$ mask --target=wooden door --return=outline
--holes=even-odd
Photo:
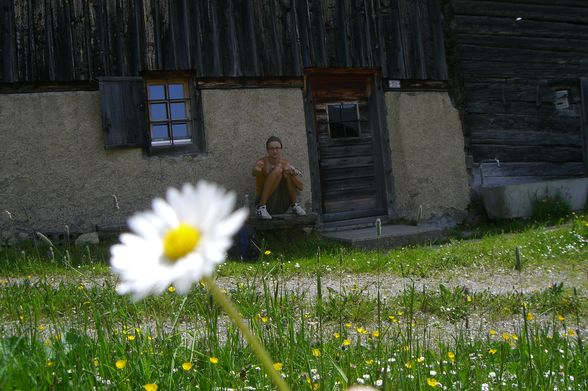
[[[372,96],[375,92],[374,85],[375,72],[371,70],[342,69],[340,70],[319,70],[309,71],[306,75],[306,82],[312,96],[311,103],[314,116],[314,127],[316,146],[322,220],[326,222],[382,215],[386,213],[384,197],[384,185],[381,153],[378,120],[373,114],[378,112],[369,107],[375,104]]]

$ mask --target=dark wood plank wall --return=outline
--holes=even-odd
[[[582,117],[582,104],[587,105],[581,98],[580,77],[588,74],[588,1],[580,0],[553,1],[546,0],[447,0],[443,4],[448,27],[447,55],[451,78],[457,82],[457,101],[463,115],[467,146],[474,162],[474,173],[478,184],[492,185],[586,175],[586,168],[583,152]],[[568,90],[568,107],[555,108],[557,90]]]
[[[80,0],[58,1],[36,0],[0,0],[0,82],[41,82],[94,80],[101,76],[135,76],[145,70],[175,70],[195,69],[199,77],[278,77],[303,75],[303,67],[366,67],[381,66],[385,78],[447,80],[447,73],[444,49],[440,0],[119,0]]]

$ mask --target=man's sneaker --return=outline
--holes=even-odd
[[[306,213],[304,209],[301,206],[299,202],[294,203],[296,204],[291,205],[291,208],[294,213],[299,216],[303,216],[307,214]]]
[[[256,212],[256,216],[261,219],[268,220],[272,219],[272,217],[267,210],[267,209],[266,205],[261,205],[257,207]]]

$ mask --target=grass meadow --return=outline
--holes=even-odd
[[[383,390],[588,390],[588,354],[586,344],[588,305],[588,217],[580,214],[549,228],[534,224],[492,227],[470,233],[467,241],[457,231],[445,245],[424,245],[386,251],[359,251],[324,241],[312,234],[285,242],[274,236],[263,240],[259,259],[251,261],[229,260],[218,269],[216,278],[273,358],[274,366],[293,390],[343,390],[357,383]],[[200,283],[185,297],[176,294],[172,285],[165,294],[135,303],[115,292],[116,280],[108,268],[108,246],[78,247],[67,243],[56,245],[40,240],[18,246],[0,248],[0,390],[253,390],[274,389],[270,379],[239,333]],[[515,282],[506,290],[480,289],[445,283],[448,275],[458,280],[462,272],[498,286],[507,275]],[[553,282],[529,286],[525,280],[538,272],[540,281],[555,275]],[[395,284],[401,288],[393,292],[387,288]]]

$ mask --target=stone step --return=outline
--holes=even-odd
[[[381,235],[377,235],[376,228],[372,227],[334,231],[322,232],[321,235],[327,238],[351,245],[352,247],[362,249],[389,249],[416,244],[422,244],[430,242],[440,242],[444,240],[443,230],[437,226],[424,224],[419,226],[407,225],[382,225],[381,230]]]

